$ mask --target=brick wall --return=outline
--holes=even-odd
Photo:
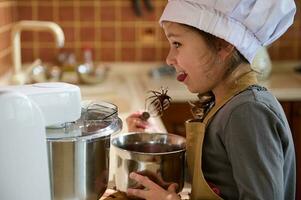
[[[7,70],[10,60],[11,53],[10,32],[13,22],[17,20],[47,20],[56,22],[61,26],[65,34],[66,40],[63,51],[74,53],[78,61],[82,61],[82,48],[89,45],[93,50],[94,56],[94,60],[99,61],[164,61],[168,51],[168,44],[162,31],[157,22],[159,18],[166,1],[164,0],[153,0],[154,12],[148,12],[143,4],[141,5],[143,14],[140,18],[134,14],[130,0],[34,0],[0,1],[0,74]],[[24,32],[22,34],[22,61],[31,62],[36,58],[40,58],[44,61],[54,61],[59,51],[55,46],[54,37],[50,33],[40,32]],[[272,45],[268,50],[273,60],[301,60],[301,17],[299,9],[293,25],[288,32]],[[296,2],[301,9],[300,1],[296,1]]]
[[[82,57],[82,48],[86,46],[93,48],[94,55],[94,59],[98,61],[155,61],[162,60],[166,54],[167,48],[166,40],[162,36],[162,31],[157,22],[165,2],[157,0],[153,2],[155,8],[153,12],[148,12],[142,4],[143,17],[138,17],[134,14],[130,0],[126,0],[76,1],[49,0],[31,1],[25,0],[18,2],[18,19],[37,20],[47,20],[54,21],[60,25],[65,33],[66,41],[64,51],[74,52],[79,61]],[[25,61],[33,60],[33,58],[39,57],[43,60],[51,60],[55,58],[58,50],[55,47],[53,36],[49,33],[33,33],[30,32],[22,34],[22,54]]]
[[[0,75],[6,72],[8,68],[11,64],[11,45],[10,38],[11,28],[16,16],[14,15],[16,7],[16,2],[12,1],[0,1]]]

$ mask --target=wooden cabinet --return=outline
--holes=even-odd
[[[192,115],[190,111],[190,105],[186,102],[184,103],[171,103],[170,107],[166,110],[164,111],[164,115],[162,116],[162,120],[168,132],[183,136],[185,137],[185,121],[192,118]]]
[[[285,102],[281,102],[282,105],[285,112],[290,125],[293,136],[295,148],[296,156],[296,160],[297,178],[297,182],[296,189],[297,187],[296,196],[296,200],[300,200],[301,198],[301,102],[291,102],[287,101]]]
[[[301,180],[301,165],[301,101],[282,101],[281,104],[284,110],[288,120],[293,136],[295,146],[297,166],[297,188],[296,199],[301,199]],[[172,103],[170,107],[165,111],[163,117],[162,115],[162,120],[168,132],[180,135],[185,136],[185,126],[184,124],[186,120],[192,118],[192,114],[190,112],[190,107],[188,103]]]

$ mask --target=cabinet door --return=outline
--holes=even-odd
[[[296,154],[297,168],[297,188],[296,199],[301,199],[301,102],[296,102],[292,103],[292,119],[293,129],[292,129],[294,140]]]
[[[294,133],[296,141],[297,139],[298,144],[301,144],[301,102],[294,102],[293,105],[293,109],[292,107],[293,112],[292,116],[293,130],[292,130]]]
[[[184,103],[180,102],[182,103],[171,103],[170,107],[166,110],[165,109],[164,113],[162,117],[162,120],[168,132],[171,133],[183,136],[186,136],[185,131],[185,121],[192,118],[192,115],[190,111],[190,107],[188,103]]]
[[[281,104],[287,117],[289,124],[291,128],[293,138],[295,147],[296,159],[296,174],[297,172],[296,180],[297,178],[296,185],[296,200],[300,200],[301,198],[301,184],[300,179],[301,181],[301,102],[291,102],[287,101],[289,102],[281,102]]]
[[[292,117],[292,111],[293,103],[291,102],[286,101],[284,102],[280,102],[285,113],[290,126],[291,130],[293,129],[293,125],[292,122],[293,124]]]

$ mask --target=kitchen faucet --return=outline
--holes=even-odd
[[[22,71],[21,54],[21,33],[23,30],[44,31],[49,31],[53,33],[55,37],[57,46],[59,47],[63,47],[64,45],[64,41],[65,39],[64,34],[60,26],[57,24],[53,22],[45,21],[30,21],[25,20],[17,22],[13,27],[12,30],[12,59],[14,68],[14,72],[12,78],[12,83],[15,84],[25,84],[26,80],[26,73]]]

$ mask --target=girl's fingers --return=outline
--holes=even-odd
[[[178,189],[178,184],[177,183],[173,183],[169,185],[168,190],[170,192],[176,193],[177,187]]]
[[[144,131],[149,125],[150,124],[146,121],[144,121],[139,118],[140,114],[135,114],[135,113],[126,118],[126,122],[128,127],[128,129],[130,132],[135,131]]]
[[[161,200],[171,199],[176,200],[180,200],[180,198],[175,192],[178,186],[178,184],[174,183],[170,184],[167,191],[162,188],[158,185],[152,181],[146,176],[143,176],[134,172],[133,172],[131,173],[130,173],[129,177],[145,187],[145,189],[144,190],[140,189],[129,189],[128,188],[127,193],[129,196],[133,196],[141,198],[148,200],[152,200],[154,199]]]
[[[150,199],[150,195],[153,193],[150,191],[154,191],[156,189],[160,188],[159,186],[150,180],[147,176],[143,176],[133,172],[129,174],[130,178],[136,181],[140,184],[146,188],[146,190],[136,189],[128,189],[127,192],[130,196],[131,195],[145,199]]]
[[[136,181],[145,187],[150,190],[155,189],[159,188],[157,187],[159,186],[152,181],[146,176],[143,176],[139,174],[133,172],[129,174],[130,178]]]
[[[129,189],[128,188],[127,193],[129,196],[133,196],[138,197],[143,199],[147,199],[147,193],[148,191],[137,189]]]
[[[135,112],[128,116],[128,118],[134,117],[132,118],[137,118],[141,116],[141,112]]]

